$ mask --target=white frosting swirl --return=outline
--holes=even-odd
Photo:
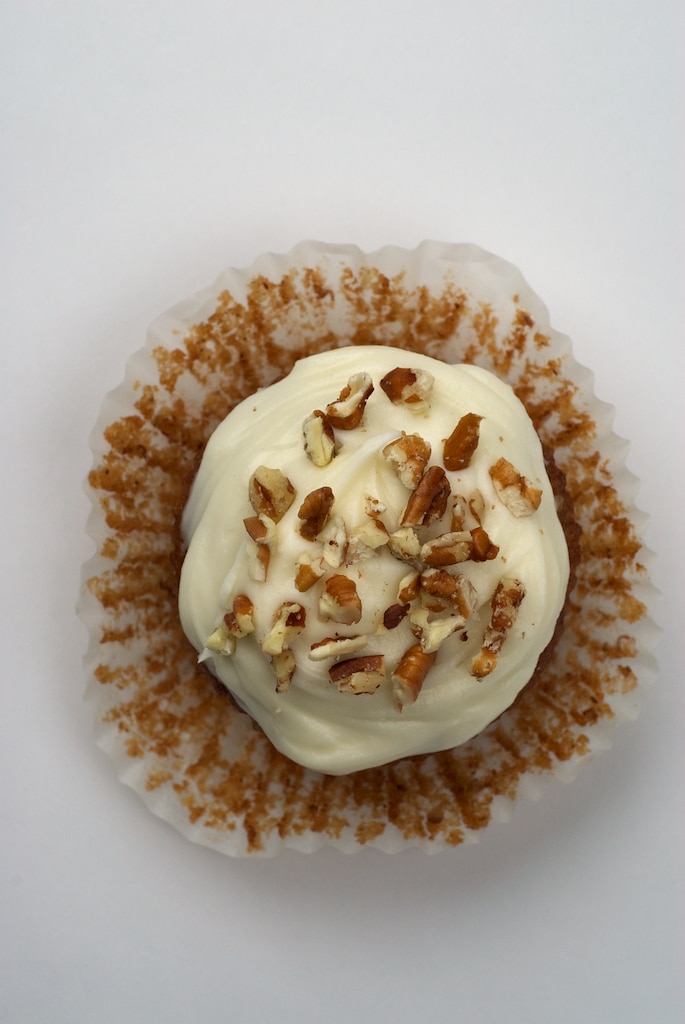
[[[410,755],[447,749],[469,740],[506,709],[531,677],[539,656],[550,640],[565,599],[569,573],[568,553],[536,432],[524,408],[510,387],[483,369],[468,365],[448,365],[418,354],[381,346],[339,348],[297,362],[288,377],[244,401],[230,413],[209,441],[184,514],[183,531],[188,548],[182,571],[179,607],[184,631],[211,669],[281,751],[298,763],[329,774],[345,774]],[[399,583],[411,568],[382,545],[373,556],[330,570],[353,578],[363,608],[360,622],[348,626],[320,619],[318,602],[323,583],[302,594],[293,585],[300,555],[318,556],[322,545],[301,538],[297,513],[305,494],[328,485],[335,495],[334,510],[349,530],[368,522],[367,497],[378,499],[388,510],[381,517],[390,532],[396,529],[410,493],[381,452],[401,432],[418,434],[432,445],[431,465],[442,465],[442,444],[466,412],[482,416],[477,449],[467,469],[446,473],[453,493],[468,497],[479,490],[485,502],[484,528],[500,552],[492,560],[451,565],[448,571],[466,576],[476,589],[477,605],[465,628],[443,641],[416,701],[397,710],[389,677],[403,654],[416,640],[408,615],[395,629],[382,628],[384,610],[396,602]],[[249,541],[242,520],[254,514],[248,499],[248,480],[259,465],[280,469],[295,487],[296,499],[277,526],[266,583],[250,578]],[[339,450],[328,466],[318,467],[307,457],[303,443],[302,422],[313,411],[334,402],[350,377],[361,370],[371,375],[375,387],[358,428],[335,431]],[[344,636],[363,634],[369,638],[361,654],[383,654],[388,678],[373,694],[344,694],[328,677],[331,659],[319,663],[309,659],[310,645],[337,633]],[[491,598],[502,577],[520,579],[525,593],[513,628],[505,639],[494,672],[478,680],[469,672],[491,617]],[[284,602],[301,604],[306,610],[306,628],[289,642],[297,665],[288,692],[276,693],[274,672],[259,644],[272,625],[275,612]],[[517,517],[497,498],[489,470],[503,456],[543,494],[539,508],[531,516]],[[406,405],[391,403],[379,386],[381,378],[398,366],[425,370],[435,378],[428,411],[416,414]],[[239,593],[247,595],[254,605],[254,633],[238,640],[233,655],[211,653],[203,646]],[[449,530],[449,512],[445,523],[429,530],[432,536]]]

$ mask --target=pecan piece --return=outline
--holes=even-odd
[[[362,606],[354,581],[341,574],[334,574],[326,580],[323,591],[319,599],[319,612],[323,620],[329,620],[348,625],[354,624],[360,621],[362,613]]]
[[[208,650],[223,655],[228,656],[234,653],[236,649],[236,637],[231,634],[226,627],[223,620],[204,642],[204,647]]]
[[[464,530],[466,522],[467,508],[468,508],[466,500],[462,495],[454,494],[452,500],[451,532],[459,532]]]
[[[383,625],[385,629],[390,630],[396,628],[409,612],[410,607],[409,603],[401,604],[397,603],[388,607],[385,611],[383,617]]]
[[[438,612],[449,609],[453,609],[466,619],[471,615],[477,602],[477,595],[474,586],[465,576],[458,574],[452,574],[443,569],[429,569],[421,574],[421,601],[429,610]]]
[[[493,543],[485,530],[479,526],[472,530],[470,534],[472,542],[471,560],[480,562],[494,559],[499,553],[499,547]]]
[[[339,658],[344,655],[355,653],[365,647],[369,639],[364,635],[354,635],[347,637],[343,636],[327,637],[315,643],[310,646],[309,658],[314,662],[322,661],[328,658]]]
[[[435,651],[428,653],[422,650],[420,644],[414,644],[406,651],[392,674],[393,692],[396,706],[399,711],[406,705],[416,701],[427,675],[434,662],[436,655]]]
[[[409,603],[418,597],[420,593],[421,582],[421,578],[418,572],[412,572],[403,577],[399,584],[398,593],[398,601],[402,604]]]
[[[381,547],[388,544],[389,540],[388,531],[380,520],[375,518],[368,518],[365,522],[354,528],[350,534],[346,560],[349,565],[357,561],[369,558]]]
[[[450,471],[459,471],[468,467],[477,447],[479,439],[479,424],[483,417],[472,413],[466,413],[459,421],[449,438],[445,439],[443,443],[443,462],[446,469]]]
[[[302,522],[299,531],[302,537],[307,540],[314,541],[326,525],[329,519],[334,500],[334,495],[332,489],[326,485],[312,491],[305,497],[297,513],[298,517]]]
[[[361,421],[366,403],[374,388],[371,378],[367,372],[359,372],[350,377],[347,384],[342,390],[337,401],[328,405],[325,414],[332,427],[336,429],[347,430],[353,429],[358,426]]]
[[[316,409],[303,421],[304,448],[307,456],[316,467],[324,467],[330,463],[335,453],[335,436],[333,428],[323,411]]]
[[[271,665],[276,676],[276,693],[283,693],[288,691],[296,668],[296,660],[294,654],[289,648],[285,648],[271,657]]]
[[[324,570],[320,563],[314,564],[306,555],[302,555],[298,561],[297,570],[295,578],[295,586],[299,593],[307,592],[324,574]]]
[[[471,557],[473,544],[469,533],[462,531],[443,534],[424,544],[421,549],[420,556],[423,563],[429,567],[438,568],[466,561]]]
[[[367,655],[339,661],[329,669],[329,679],[336,684],[341,692],[354,694],[373,693],[386,679],[383,655]]]
[[[264,514],[244,519],[244,524],[248,534],[253,543],[248,550],[248,574],[250,578],[263,583],[267,578],[271,552],[276,536],[274,521]]]
[[[401,525],[426,526],[438,520],[444,515],[451,492],[449,483],[444,470],[438,466],[432,466],[427,469],[410,497],[401,520]]]
[[[322,558],[327,565],[333,568],[339,568],[345,560],[348,547],[346,525],[341,516],[333,515],[328,521],[319,534],[319,540],[322,545]]]
[[[291,640],[304,629],[306,622],[306,612],[302,605],[295,603],[283,603],[275,613],[271,629],[265,635],[260,644],[262,650],[265,654],[273,656],[280,654],[289,647]]]
[[[542,494],[541,489],[534,487],[528,479],[517,471],[513,465],[506,459],[500,458],[489,471],[497,497],[515,517],[524,517],[532,515],[540,505]]]
[[[415,490],[427,466],[431,453],[431,445],[418,434],[407,434],[403,431],[401,436],[388,444],[382,449],[382,454],[386,461],[392,466],[400,480],[409,490]]]
[[[240,594],[235,597],[232,606],[232,610],[224,616],[224,624],[229,633],[236,638],[240,638],[250,634],[254,631],[253,613],[254,609],[253,604],[249,597],[244,594]]]
[[[280,469],[269,468],[262,465],[257,468],[250,478],[248,486],[248,494],[251,505],[257,515],[264,514],[275,523],[278,523],[295,499],[295,490],[290,482]]]
[[[392,555],[399,560],[408,562],[418,564],[420,557],[421,544],[416,532],[412,526],[403,526],[389,535],[388,544],[389,549]]]
[[[491,617],[489,626],[485,630],[480,652],[473,658],[470,670],[471,674],[479,679],[488,675],[496,668],[500,651],[515,622],[520,605],[525,595],[525,590],[520,580],[513,578],[503,578],[497,585],[491,601]]]
[[[434,385],[434,377],[428,372],[423,370],[403,367],[397,367],[386,374],[380,382],[380,387],[392,403],[405,405],[417,414],[426,412],[429,407],[428,400]]]
[[[453,614],[431,619],[428,608],[414,608],[410,614],[410,619],[412,626],[412,630],[419,640],[421,648],[425,653],[435,653],[443,642],[454,633],[465,628],[467,620],[461,615]]]

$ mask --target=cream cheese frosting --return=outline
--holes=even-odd
[[[183,628],[204,662],[282,752],[301,765],[330,774],[345,774],[413,755],[455,747],[479,733],[516,699],[550,640],[564,602],[569,575],[568,553],[537,435],[524,407],[507,384],[477,366],[448,364],[417,354],[380,345],[337,348],[299,361],[288,376],[237,405],[210,438],[184,512],[182,528],[187,550],[181,574],[179,606]]]

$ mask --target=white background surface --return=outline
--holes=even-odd
[[[446,1021],[671,1024],[684,1019],[683,643],[684,172],[682,119],[685,9],[677,0],[567,2],[174,2],[5,0],[0,13],[2,151],[2,610],[0,922],[0,1020],[5,1024],[239,1022]],[[81,484],[90,466],[87,439],[105,392],[119,383],[127,356],[142,345],[147,325],[158,313],[213,279],[225,266],[246,264],[263,250],[285,250],[304,237],[376,247],[387,242],[413,246],[425,237],[477,243],[515,262],[551,309],[555,326],[573,337],[576,357],[595,370],[597,395],[616,406],[615,431],[631,440],[629,467],[643,480],[638,504],[652,515],[646,541],[659,555],[653,578],[662,591],[660,673],[636,722],[621,728],[609,753],[484,835],[479,844],[437,857],[287,853],[272,861],[231,861],[189,843],[148,813],[92,742],[81,663],[87,637],[74,612],[81,563],[91,554]]]

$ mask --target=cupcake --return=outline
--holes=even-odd
[[[390,247],[367,255],[356,248],[304,244],[285,256],[264,256],[245,272],[233,271],[153,324],[146,347],[130,361],[124,384],[106,400],[92,440],[95,462],[88,481],[97,554],[86,566],[80,610],[92,637],[86,661],[99,742],[152,809],[190,838],[230,854],[273,854],[282,846],[435,850],[472,840],[492,821],[507,817],[519,797],[538,794],[546,780],[566,777],[607,742],[615,722],[636,714],[638,685],[651,671],[650,587],[639,537],[643,523],[633,506],[635,483],[623,466],[624,447],[610,432],[611,411],[592,395],[590,374],[573,361],[568,341],[551,329],[547,312],[513,266],[474,247],[426,243],[413,252]]]

